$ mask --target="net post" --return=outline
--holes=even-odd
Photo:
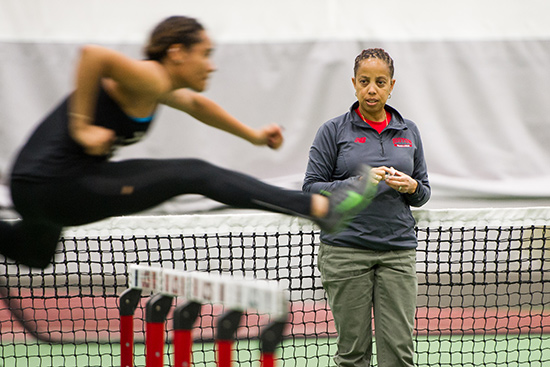
[[[233,341],[235,337],[236,330],[238,329],[243,312],[238,310],[230,310],[221,316],[217,323],[216,328],[217,363],[217,367],[230,367],[232,360],[232,351]]]
[[[283,336],[283,332],[287,322],[286,320],[275,320],[268,325],[260,334],[260,350],[261,354],[260,359],[260,363],[261,367],[274,367],[275,363],[275,352],[278,345],[282,342]]]
[[[165,336],[165,321],[172,304],[173,297],[171,296],[160,294],[154,294],[148,301],[146,305],[146,367],[163,367]]]
[[[134,314],[141,297],[141,289],[129,288],[124,291],[119,297],[120,334],[121,362],[121,367],[133,367],[134,347]]]
[[[195,322],[202,308],[202,304],[191,301],[180,305],[174,310],[174,317],[173,321],[174,329],[174,337],[173,341],[174,351],[174,362],[176,367],[186,367],[191,366],[192,360],[192,330]]]

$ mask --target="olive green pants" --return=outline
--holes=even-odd
[[[414,352],[413,334],[416,306],[417,287],[416,264],[416,253],[415,249],[384,252],[332,246],[321,243],[318,256],[318,267],[321,273],[321,279],[329,301],[338,335],[337,350],[334,360],[338,367],[370,367],[373,348],[373,333],[375,335],[377,362],[379,367],[413,366]]]

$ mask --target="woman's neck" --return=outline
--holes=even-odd
[[[369,121],[378,122],[382,122],[387,121],[387,117],[386,110],[384,109],[374,114],[367,113],[359,106],[357,110],[364,121],[369,120]]]

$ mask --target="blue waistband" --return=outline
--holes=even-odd
[[[138,123],[148,123],[152,121],[154,116],[154,114],[147,117],[140,118],[138,117],[128,116],[129,118]]]

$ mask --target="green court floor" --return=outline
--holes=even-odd
[[[477,336],[431,337],[417,336],[417,366],[465,366],[474,367],[481,366],[504,367],[541,367],[550,366],[550,334],[540,335],[535,336],[519,335]],[[31,344],[0,345],[0,356],[3,367],[24,367],[31,366],[52,367],[65,366],[100,367],[120,366],[120,349],[118,344],[71,344],[55,345],[35,343]],[[278,353],[279,360],[277,365],[283,367],[325,367],[331,365],[331,356],[335,349],[335,339],[317,338],[303,338],[292,340],[285,340]],[[235,358],[239,367],[259,366],[258,341],[239,341],[236,346]],[[194,366],[215,367],[215,353],[213,343],[194,345]],[[136,344],[135,349],[135,366],[145,366],[144,344]],[[170,366],[169,358],[165,357],[165,365]],[[167,347],[167,355],[171,348]]]

